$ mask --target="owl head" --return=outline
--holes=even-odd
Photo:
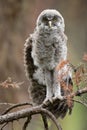
[[[64,20],[62,16],[57,10],[53,9],[47,9],[43,11],[42,11],[40,15],[38,16],[36,25],[38,26],[36,27],[43,28],[54,29],[58,29],[62,31],[64,31],[65,23],[64,25]]]

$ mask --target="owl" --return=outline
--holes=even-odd
[[[41,92],[42,89],[42,97],[40,102],[42,102],[44,98],[44,102],[48,101],[46,100],[52,101],[53,98],[62,98],[61,92],[61,88],[60,81],[58,81],[58,74],[55,70],[56,66],[62,61],[67,59],[67,38],[65,34],[64,33],[65,27],[64,20],[62,16],[57,10],[53,9],[47,9],[41,12],[41,13],[38,17],[36,22],[36,26],[34,32],[31,34],[30,35],[26,41],[25,46],[25,64],[27,72],[33,81],[33,83],[39,84],[37,85],[40,87],[35,87],[35,85],[31,87],[30,88],[30,93],[34,92],[33,91],[34,88],[38,94],[37,94],[38,96]],[[29,60],[33,61],[32,62],[32,67],[30,68],[29,69],[29,64],[31,64]],[[30,60],[28,56],[30,54],[31,58]],[[30,69],[32,68],[33,70],[31,73]],[[31,50],[30,48],[28,47],[31,47]],[[30,49],[30,53],[29,50],[29,48]],[[33,93],[32,95],[34,95]],[[38,102],[37,100],[36,102]],[[38,90],[39,89],[41,90]],[[40,96],[41,98],[41,95]]]
[[[48,100],[52,102],[52,99],[55,98],[62,98],[62,93],[60,81],[58,81],[58,72],[56,72],[56,66],[62,61],[67,59],[67,38],[65,34],[64,33],[65,27],[64,20],[62,16],[57,10],[53,9],[47,9],[41,12],[41,13],[38,17],[36,22],[36,26],[34,32],[31,34],[30,35],[26,41],[24,51],[24,62],[26,70],[27,75],[31,81],[31,84],[29,88],[30,93],[34,103],[36,104],[40,104],[43,102],[49,101]],[[68,74],[68,79],[71,78],[71,73],[70,76]],[[66,110],[67,106],[64,110],[65,114],[67,110],[67,109]],[[54,107],[52,111],[55,109],[55,105],[54,103]],[[64,80],[67,80],[67,76],[66,79]],[[63,68],[66,69],[66,68],[67,67]],[[62,113],[63,115],[63,112]],[[59,113],[58,114],[59,116]]]
[[[32,39],[32,53],[31,53],[34,63],[35,66],[37,66],[37,69],[34,75],[34,79],[38,80],[39,83],[42,84],[46,85],[46,97],[45,101],[49,100],[51,101],[53,96],[56,97],[60,98],[61,96],[60,84],[57,84],[55,78],[56,80],[55,72],[55,68],[60,61],[62,60],[66,60],[67,56],[67,47],[66,45],[67,39],[64,33],[64,20],[60,13],[58,11],[54,10],[44,10],[39,16],[36,23],[36,28],[33,34],[31,35]]]

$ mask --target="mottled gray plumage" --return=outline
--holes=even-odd
[[[38,68],[34,74],[34,78],[37,79],[40,84],[46,85],[47,90],[46,91],[46,99],[44,100],[51,100],[53,96],[56,97],[60,97],[61,95],[60,88],[60,84],[58,84],[56,83],[54,78],[55,76],[55,70],[54,70],[56,66],[57,66],[60,61],[65,60],[66,60],[67,54],[67,49],[66,45],[67,39],[64,33],[64,22],[63,18],[59,12],[55,10],[44,10],[39,16],[37,20],[36,27],[34,33],[31,35],[32,39],[32,56],[34,63],[34,65]]]
[[[50,9],[46,10],[44,10],[39,16],[37,20],[36,27],[34,31],[26,41],[25,45],[24,56],[25,66],[28,77],[31,79],[32,86],[31,84],[29,91],[30,89],[31,96],[35,104],[40,104],[45,100],[52,100],[52,97],[56,97],[61,98],[62,94],[60,83],[57,78],[58,75],[57,74],[55,70],[55,68],[62,60],[66,60],[67,56],[67,48],[66,44],[67,42],[67,38],[65,34],[64,33],[64,20],[60,13],[58,11]],[[56,115],[54,116],[60,117],[58,116],[64,117],[68,109],[68,106],[63,103],[65,102],[60,103],[60,100],[58,104],[54,103],[52,106],[52,108],[48,108]],[[64,104],[64,108],[63,106]]]

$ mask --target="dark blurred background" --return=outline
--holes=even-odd
[[[87,51],[87,4],[87,0],[42,0],[44,1],[38,0],[0,0],[0,58],[0,82],[4,81],[5,80],[9,77],[10,77],[15,81],[19,82],[24,81],[24,83],[21,87],[20,89],[12,88],[0,88],[0,102],[6,102],[17,103],[29,101],[28,93],[27,91],[29,84],[28,80],[26,78],[24,70],[23,55],[23,50],[25,41],[29,34],[33,32],[35,25],[36,20],[41,11],[48,8],[57,9],[63,16],[65,20],[65,26],[66,24],[65,32],[68,37],[68,55],[69,55],[68,59],[75,65],[79,63],[82,59],[83,54]],[[80,105],[75,104],[72,115],[70,116],[67,115],[64,119],[65,120],[60,120],[61,124],[62,124],[63,130],[87,130],[87,109]],[[34,121],[32,121],[29,127],[29,130],[42,130],[43,128],[40,117],[39,119],[38,117],[38,121],[36,121],[37,117],[35,117]],[[15,130],[20,130],[21,127],[17,123]],[[0,110],[1,111],[6,108],[2,107],[1,105]],[[51,130],[55,128],[53,124],[50,129],[52,129]],[[9,126],[6,130],[11,128]],[[15,124],[14,122],[14,126],[15,128]]]

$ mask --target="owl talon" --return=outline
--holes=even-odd
[[[46,105],[48,102],[53,103],[53,99],[50,97],[51,98],[47,98],[43,101],[43,105],[44,103]]]
[[[59,95],[54,97],[53,98],[54,101],[56,99],[63,100],[63,96]]]

